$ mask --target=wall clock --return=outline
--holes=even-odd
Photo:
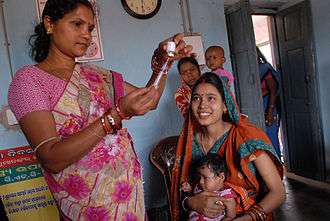
[[[123,6],[127,13],[136,18],[141,19],[147,19],[152,17],[157,14],[161,6],[162,0],[121,0],[121,2]]]

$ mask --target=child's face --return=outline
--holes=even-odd
[[[217,191],[223,188],[223,183],[225,179],[225,177],[224,173],[220,173],[219,175],[216,175],[209,167],[205,165],[198,169],[199,177],[200,175],[199,185],[202,190],[213,191]]]
[[[207,50],[205,55],[206,63],[207,67],[213,71],[214,71],[219,68],[223,68],[223,65],[225,62],[224,54],[222,50],[217,48],[214,48]]]
[[[191,87],[193,86],[200,76],[201,74],[199,69],[200,68],[195,65],[189,62],[185,62],[187,63],[183,63],[180,67],[180,74],[183,81]]]

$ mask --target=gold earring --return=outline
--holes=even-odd
[[[51,34],[51,30],[47,29],[49,30],[46,31],[47,35]]]

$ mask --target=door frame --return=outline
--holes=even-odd
[[[315,178],[321,181],[325,181],[326,175],[325,161],[324,138],[324,132],[322,128],[322,122],[319,95],[319,75],[317,71],[315,56],[316,52],[314,36],[313,34],[312,19],[307,19],[307,27],[311,33],[309,41],[310,43],[310,51],[312,59],[312,67],[315,74],[315,79],[312,86],[315,97],[315,101],[314,113],[318,116],[314,116],[315,122],[313,122],[317,125],[318,131],[313,132],[317,137],[318,151],[317,155],[319,162],[319,169],[318,174]],[[274,55],[276,60],[276,64],[277,68],[281,71],[282,70],[281,63],[279,48],[279,44],[277,35],[276,22],[275,15],[281,11],[258,8],[252,8],[251,16],[254,15],[268,15],[273,17],[271,26],[272,30],[272,38],[274,39],[273,43]],[[282,121],[283,141],[283,148],[285,163],[286,168],[291,172],[291,165],[290,154],[288,145],[287,126],[286,112],[284,106],[283,91],[282,87],[281,100]],[[310,0],[304,0],[306,7],[307,18],[311,18],[311,5]],[[287,9],[301,3],[297,3],[288,7]]]
[[[308,37],[307,41],[309,44],[308,46],[310,54],[312,72],[314,73],[314,79],[311,84],[311,89],[313,96],[313,108],[310,107],[309,109],[312,114],[311,115],[313,127],[318,129],[316,131],[311,131],[311,132],[315,138],[315,143],[317,146],[316,153],[318,164],[318,168],[317,173],[314,178],[321,181],[325,181],[326,175],[325,161],[324,138],[324,132],[322,128],[322,123],[320,103],[319,82],[319,75],[317,70],[315,56],[316,54],[315,41],[313,33],[313,26],[311,16],[311,5],[310,0],[304,0],[279,11],[275,15],[285,10],[290,10],[290,8],[297,6],[300,4],[305,4],[306,20],[307,26],[306,24],[307,32],[311,33]],[[283,104],[285,97],[281,102],[282,104],[283,118],[285,125],[283,133],[285,133],[285,138],[288,139],[287,132],[287,126],[286,111]],[[286,143],[286,155],[290,158],[290,151],[288,146]],[[279,42],[277,42],[277,48],[278,57],[280,60],[279,47]],[[290,171],[292,167],[289,165],[288,170]],[[289,164],[291,163],[290,159],[289,160]],[[276,29],[276,23],[275,26]],[[283,93],[283,87],[282,90]]]
[[[280,71],[282,70],[279,50],[279,44],[277,34],[276,23],[275,18],[277,11],[275,10],[267,10],[260,8],[254,8],[253,7],[251,16],[254,15],[263,15],[270,16],[272,17],[270,26],[271,28],[271,36],[273,40],[272,43],[273,51],[276,64],[276,68],[279,72]],[[287,127],[286,112],[284,106],[283,88],[281,87],[280,99],[281,107],[281,124],[280,126],[282,131],[283,139],[282,137],[283,150],[284,164],[287,170],[291,171],[290,157],[288,144],[287,142],[288,138],[287,133]],[[283,78],[281,78],[281,83],[283,86]]]

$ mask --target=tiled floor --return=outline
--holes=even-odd
[[[287,198],[285,202],[275,213],[275,221],[330,221],[330,191],[325,189],[320,189],[292,179],[285,178],[285,182],[287,195]]]

